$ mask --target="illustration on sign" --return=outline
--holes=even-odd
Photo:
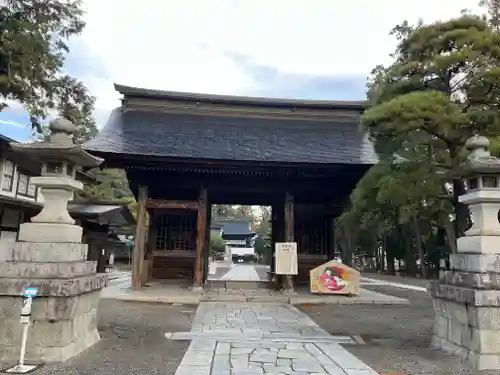
[[[346,285],[345,281],[343,279],[344,270],[342,268],[333,266],[335,267],[326,267],[323,273],[319,276],[319,281],[323,286],[325,288],[335,291],[344,289]]]
[[[336,260],[332,260],[320,266],[315,268],[310,271],[310,292],[318,294],[336,294],[355,295],[359,294],[360,282],[360,276],[359,272],[347,266]]]

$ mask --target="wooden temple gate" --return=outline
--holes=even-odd
[[[308,282],[309,270],[332,258],[334,251],[334,223],[347,201],[350,192],[362,175],[377,160],[372,146],[359,130],[359,118],[364,106],[358,102],[322,102],[230,97],[167,92],[115,86],[124,96],[121,107],[114,110],[107,124],[95,139],[85,145],[89,151],[105,159],[105,167],[122,168],[126,170],[131,188],[138,200],[137,228],[133,258],[133,288],[140,288],[148,278],[192,280],[194,287],[202,287],[208,275],[209,237],[212,204],[272,205],[272,242],[298,242],[299,274],[295,277],[284,277],[283,288],[292,289],[294,284]]]

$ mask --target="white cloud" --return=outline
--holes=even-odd
[[[85,0],[87,26],[81,37],[88,51],[88,58],[99,61],[105,68],[108,77],[85,77],[85,81],[97,99],[97,111],[103,112],[120,104],[111,82],[143,87],[170,90],[234,94],[249,94],[258,91],[259,83],[232,58],[231,54],[246,55],[253,63],[271,67],[284,73],[318,75],[367,74],[376,64],[390,62],[389,54],[394,49],[395,40],[387,34],[394,25],[406,19],[413,23],[422,18],[427,22],[447,19],[459,15],[459,11],[467,7],[477,11],[476,0],[437,1],[433,0],[382,0],[378,1],[354,0],[144,0],[140,2],[129,0]]]

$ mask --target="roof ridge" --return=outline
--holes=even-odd
[[[249,104],[267,106],[304,107],[319,108],[329,108],[333,109],[346,108],[363,110],[368,104],[368,100],[352,101],[317,100],[311,99],[298,99],[236,95],[228,95],[201,93],[174,91],[151,89],[129,86],[114,83],[114,89],[125,96],[133,96],[157,98],[174,100],[197,101],[215,102],[231,104]]]

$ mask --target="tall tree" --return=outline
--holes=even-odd
[[[496,31],[496,32],[500,32],[500,0],[481,0],[479,4],[487,10],[488,14],[488,18],[491,25]]]
[[[72,120],[80,131],[74,139],[80,142],[92,136],[97,132],[92,115],[95,100],[88,92],[84,84],[73,77],[63,74],[63,68],[66,56],[69,51],[68,38],[80,33],[85,26],[80,0],[7,0],[0,8],[0,110],[6,108],[11,100],[23,104],[30,116],[32,127],[41,132],[41,121],[53,112]]]
[[[365,128],[369,130],[378,152],[382,156],[398,154],[412,163],[422,165],[432,165],[436,170],[436,176],[446,175],[451,184],[457,236],[462,236],[468,224],[468,209],[458,202],[458,196],[464,193],[465,187],[462,180],[451,173],[458,167],[464,157],[463,146],[468,138],[478,132],[487,136],[495,136],[500,133],[500,36],[481,16],[465,15],[459,18],[427,25],[420,24],[414,27],[405,22],[394,28],[393,33],[400,40],[394,55],[395,62],[387,67],[377,67],[373,72],[368,94],[373,106],[365,112],[362,122]]]

